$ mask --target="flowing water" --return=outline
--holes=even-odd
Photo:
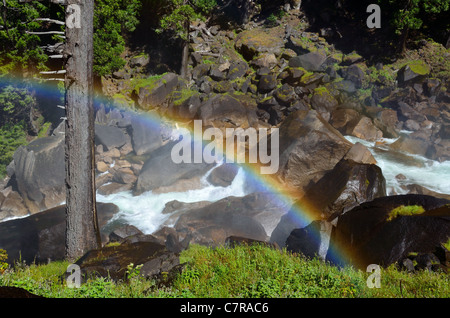
[[[381,168],[386,181],[386,186],[388,194],[405,194],[409,191],[401,186],[411,184],[417,184],[439,193],[450,194],[450,161],[439,162],[431,160],[421,156],[402,153],[388,150],[387,145],[395,141],[397,139],[383,139],[381,145],[375,145],[375,142],[369,142],[350,135],[345,138],[353,143],[359,142],[365,145],[371,152],[377,161],[377,165]],[[400,174],[407,178],[400,180],[395,177]]]
[[[154,193],[151,191],[143,193],[138,196],[133,196],[131,191],[104,196],[97,193],[97,202],[113,203],[119,207],[120,211],[114,218],[112,222],[124,223],[134,225],[146,234],[152,233],[156,230],[169,219],[170,214],[163,214],[162,212],[166,204],[171,201],[175,200],[186,203],[190,203],[202,201],[207,201],[214,202],[229,196],[242,197],[248,194],[247,189],[246,177],[243,169],[240,168],[232,183],[227,187],[214,186],[207,182],[207,178],[212,169],[203,177],[201,181],[203,186],[201,189],[189,190],[184,192]]]
[[[202,178],[203,188],[184,192],[156,193],[150,191],[134,197],[131,192],[124,192],[105,196],[98,194],[96,199],[100,202],[113,203],[119,207],[120,211],[112,221],[134,225],[146,234],[152,233],[163,224],[167,224],[171,214],[162,214],[165,204],[173,200],[188,203],[203,201],[214,202],[229,196],[243,197],[251,192],[248,186],[248,177],[243,168],[240,168],[232,184],[227,187],[214,186],[208,183],[207,178],[210,171]],[[375,158],[385,177],[388,195],[393,194],[404,194],[409,191],[401,185],[412,184],[418,184],[437,192],[450,194],[450,161],[442,162],[433,161],[420,156],[400,153],[389,151],[386,145],[395,141],[395,139],[382,139],[383,145],[375,145],[375,142],[370,142],[346,135],[347,140],[353,143],[360,142],[369,148]],[[401,174],[406,178],[401,181],[395,177]]]

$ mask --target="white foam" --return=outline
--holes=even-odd
[[[396,157],[392,155],[392,150],[388,151],[376,151],[376,148],[388,150],[383,145],[375,146],[375,142],[370,142],[351,136],[346,136],[346,139],[353,143],[359,142],[367,146],[377,161],[377,165],[381,168],[386,181],[386,185],[388,193],[406,194],[409,191],[404,189],[400,185],[409,184],[417,184],[439,193],[450,194],[450,161],[446,161],[442,162],[434,161],[419,155],[407,154],[403,153],[404,158],[411,158],[410,162],[400,162]],[[393,142],[398,139],[382,139],[383,144],[388,144]],[[407,180],[398,181],[395,177],[400,174],[404,175]]]
[[[105,196],[97,193],[97,202],[113,203],[119,207],[119,212],[115,217],[113,221],[122,220],[126,223],[135,226],[146,234],[150,234],[157,230],[171,215],[161,213],[167,203],[174,200],[187,203],[206,201],[214,202],[229,196],[243,197],[247,194],[246,189],[245,174],[243,169],[239,168],[238,173],[229,187],[217,187],[212,185],[207,182],[207,177],[211,170],[202,178],[203,188],[199,189],[182,192],[160,193],[156,194],[151,191],[143,193],[138,196],[133,196],[132,191],[118,193]]]

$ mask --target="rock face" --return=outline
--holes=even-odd
[[[308,186],[310,182],[319,180],[327,171],[332,169],[341,158],[349,151],[352,146],[340,133],[329,124],[314,110],[308,111],[298,111],[290,115],[280,126],[280,162],[279,175],[288,184],[299,189],[303,190]]]
[[[14,153],[14,164],[15,178],[19,193],[22,197],[26,206],[31,213],[35,213],[58,205],[65,200],[65,186],[64,143],[64,138],[51,136],[35,140],[25,147],[21,147]]]
[[[24,260],[29,264],[35,261],[38,263],[45,263],[49,260],[60,260],[64,259],[65,243],[65,206],[61,206],[24,218],[15,220],[7,221],[0,223],[0,248],[6,250],[8,254],[8,260],[11,264],[20,259]],[[99,227],[104,227],[111,218],[118,212],[118,208],[113,204],[108,204],[98,203],[97,207]]]
[[[351,262],[361,268],[365,268],[369,264],[377,264],[381,266],[387,266],[402,260],[407,257],[409,253],[431,253],[440,244],[447,241],[450,234],[450,201],[443,199],[438,199],[430,196],[411,194],[378,198],[370,202],[364,203],[339,217],[337,225],[331,236],[331,240],[336,250],[346,250]],[[387,222],[388,213],[393,209],[402,205],[418,205],[424,208],[425,212],[417,215],[399,216]]]

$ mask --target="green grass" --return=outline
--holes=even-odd
[[[190,297],[205,297],[209,298],[224,297],[238,298],[247,297],[265,297],[270,298],[283,297],[354,297],[435,297],[446,298],[450,296],[450,287],[448,274],[422,271],[413,274],[399,271],[393,266],[381,270],[381,288],[370,289],[366,283],[370,273],[349,267],[339,269],[317,259],[308,259],[304,257],[258,245],[237,247],[232,249],[222,247],[214,249],[202,246],[194,245],[181,254],[180,260],[188,263],[181,274],[167,287],[158,287],[154,281],[145,279],[138,275],[136,267],[129,271],[129,282],[114,282],[106,278],[89,280],[78,288],[68,288],[61,277],[70,263],[64,262],[54,262],[46,265],[17,266],[0,275],[0,286],[15,286],[24,288],[33,293],[48,297],[74,297],[78,298],[93,297],[127,298],[134,297]]]
[[[398,207],[391,210],[388,216],[387,221],[391,221],[397,217],[400,216],[407,216],[420,214],[424,212],[425,212],[425,210],[422,206],[414,205],[406,206],[402,205]]]

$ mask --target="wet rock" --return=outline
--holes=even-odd
[[[389,148],[396,151],[402,151],[407,153],[416,154],[423,156],[427,155],[427,149],[428,151],[429,144],[427,141],[420,138],[415,138],[411,136],[407,135],[402,135],[398,140],[393,143],[389,145]]]
[[[410,194],[380,198],[364,203],[339,217],[335,230],[332,234],[331,242],[339,249],[345,247],[352,263],[361,268],[366,268],[368,264],[377,264],[381,266],[388,266],[405,258],[412,252],[421,253],[428,253],[433,252],[436,246],[447,241],[450,234],[450,201],[423,195],[414,195]],[[387,218],[391,210],[402,205],[406,206],[413,205],[423,206],[425,212],[418,215],[409,215],[399,216],[388,222]]]
[[[152,156],[145,162],[138,177],[134,194],[138,195],[144,192],[157,189],[157,188],[170,186],[181,180],[185,180],[204,175],[207,171],[213,167],[213,164],[208,164],[204,162],[200,163],[194,163],[193,157],[194,151],[191,151],[192,157],[190,162],[177,164],[172,160],[171,153],[172,149],[176,142],[170,142],[155,151],[154,151]]]
[[[330,114],[335,110],[338,105],[338,101],[333,97],[327,89],[322,87],[323,88],[317,88],[315,89],[311,98],[311,104],[312,108],[316,110],[326,121],[329,121],[331,116]]]
[[[212,185],[217,186],[225,187],[230,186],[238,172],[239,168],[238,165],[225,163],[221,165],[213,170],[211,172],[207,179]]]
[[[120,242],[124,240],[126,238],[133,235],[143,234],[139,229],[132,225],[125,225],[120,227],[113,230],[109,235],[109,242]]]
[[[8,253],[8,263],[13,264],[20,259],[28,264],[33,262],[40,263],[46,263],[50,260],[63,260],[65,256],[65,205],[35,214],[25,218],[7,221],[0,223],[0,248],[5,249]],[[118,211],[118,207],[112,204],[97,203],[98,222],[102,234],[104,235],[103,229],[107,223]]]
[[[344,159],[337,163],[334,169],[328,172],[315,184],[308,189],[302,199],[308,201],[319,217],[325,219],[329,218],[333,219],[341,214],[343,214],[362,203],[374,200],[376,198],[386,196],[386,184],[385,179],[380,168],[374,164],[358,163],[352,160]]]
[[[275,199],[269,193],[253,193],[242,198],[232,197],[228,197],[203,207],[191,210],[181,215],[175,224],[175,228],[180,236],[190,234],[192,235],[192,243],[215,246],[224,244],[227,237],[232,236],[239,236],[261,241],[267,241],[268,236],[273,230],[282,214],[289,208],[283,203]]]
[[[294,229],[286,240],[286,249],[293,253],[300,253],[310,258],[318,257],[322,259],[325,259],[327,253],[330,235],[331,234],[332,224],[326,221],[313,221],[311,224],[304,228],[300,229]]]

